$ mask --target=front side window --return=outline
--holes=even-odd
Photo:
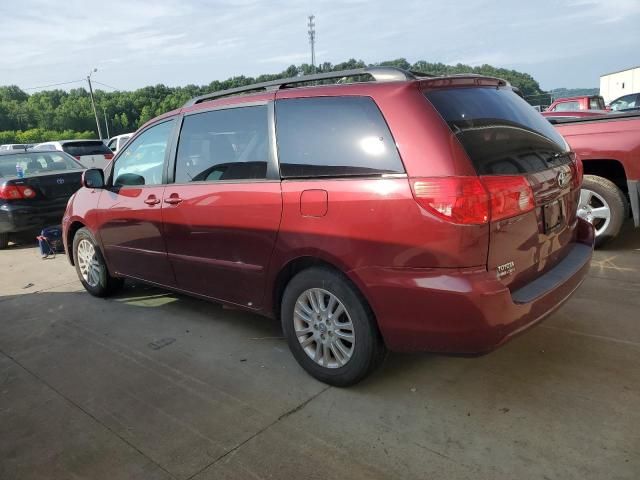
[[[170,120],[150,127],[129,144],[115,162],[113,176],[113,186],[140,185],[157,185],[162,184],[162,176],[166,150],[174,125],[175,120]]]
[[[268,115],[267,105],[261,105],[212,111],[185,116],[180,136],[176,161],[175,183],[185,183],[199,181],[257,180],[266,178],[269,154]]]
[[[363,176],[404,173],[404,169],[389,129],[376,104],[368,97],[319,97],[315,98],[284,99],[276,101],[276,117],[277,139],[281,178],[290,178]]]

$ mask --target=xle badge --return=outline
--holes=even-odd
[[[496,271],[497,269],[497,278],[499,279],[511,274],[511,273],[515,272],[515,264],[512,260],[510,262],[497,266]]]

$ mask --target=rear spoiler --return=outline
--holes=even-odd
[[[424,79],[420,79],[418,83],[420,88],[439,88],[465,86],[484,86],[507,87],[513,88],[509,82],[503,79],[474,74],[459,74],[449,76]],[[520,95],[519,90],[515,92]]]

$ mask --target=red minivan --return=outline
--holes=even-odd
[[[377,67],[268,82],[202,96],[144,125],[105,170],[86,170],[82,187],[70,201],[63,220],[65,245],[83,285],[92,295],[107,296],[129,278],[280,319],[292,353],[304,369],[323,382],[344,387],[362,379],[382,361],[386,350],[476,354],[490,351],[551,313],[573,293],[587,274],[593,249],[593,227],[575,215],[582,175],[581,163],[555,129],[503,80],[472,75],[424,78],[398,69]]]

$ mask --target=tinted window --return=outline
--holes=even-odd
[[[603,99],[600,97],[593,97],[591,98],[590,99],[590,109],[594,109],[598,110],[606,108],[605,107]]]
[[[613,101],[610,106],[613,111],[617,111],[634,108],[638,106],[636,100],[637,96],[634,94],[630,95],[627,95],[619,98]]]
[[[126,146],[115,162],[113,175],[114,185],[158,185],[162,183],[164,160],[167,146],[174,124],[174,120],[169,120],[149,128]]]
[[[112,153],[106,145],[101,141],[85,141],[81,142],[76,142],[64,143],[62,146],[63,151],[73,156],[95,155],[100,154],[108,154]]]
[[[476,87],[432,90],[424,93],[451,128],[467,153],[479,174],[517,174],[540,171],[569,161],[566,144],[563,139],[551,124],[525,101],[506,88]]]
[[[379,110],[371,98],[365,97],[320,97],[316,98],[290,99],[276,101],[277,139],[281,174],[282,178],[328,176],[378,175],[389,173],[404,173],[404,169],[391,134]]]
[[[213,111],[185,116],[179,142],[175,175],[177,184],[196,181],[246,180],[266,178],[267,166],[269,156],[268,113],[266,106],[256,106]]]
[[[558,104],[554,109],[554,111],[573,111],[580,110],[580,102],[576,101],[571,101],[569,102],[563,102]]]

